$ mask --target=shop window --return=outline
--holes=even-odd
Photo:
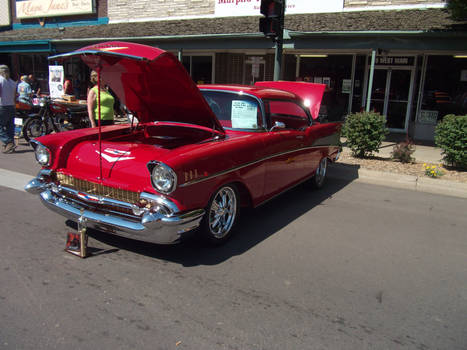
[[[49,63],[47,57],[49,56],[46,54],[39,54],[17,54],[17,75],[18,80],[21,75],[28,75],[33,74],[39,83],[39,86],[42,92],[47,93],[49,89],[48,88],[48,67]]]
[[[446,114],[467,114],[467,59],[463,58],[458,58],[451,55],[447,56],[429,56],[428,59],[421,109],[425,111],[429,111],[437,116],[437,120],[441,120]]]
[[[327,85],[321,106],[320,114],[320,118],[325,121],[339,121],[344,119],[348,112],[351,76],[352,68],[352,55],[300,55],[300,61],[299,80],[317,83],[323,83]]]
[[[197,84],[208,84],[212,83],[212,74],[213,56],[183,56],[183,60],[182,62],[185,68],[189,73],[193,80]]]

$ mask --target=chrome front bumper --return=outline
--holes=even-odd
[[[189,212],[181,213],[175,204],[166,198],[148,193],[142,193],[141,196],[157,205],[152,210],[140,209],[141,213],[131,215],[118,212],[118,208],[126,209],[127,212],[135,208],[133,204],[100,197],[96,199],[100,209],[95,208],[92,203],[75,199],[78,191],[56,185],[48,181],[47,176],[51,173],[46,170],[41,172],[24,187],[26,191],[33,194],[39,194],[43,204],[51,210],[71,220],[79,221],[87,227],[129,238],[144,241],[161,244],[170,244],[178,242],[183,234],[198,227],[204,215],[204,209],[193,210]],[[78,192],[83,197],[89,194]],[[95,196],[89,195],[89,197],[97,198]]]

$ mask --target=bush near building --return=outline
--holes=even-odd
[[[373,152],[379,152],[379,149],[385,137],[389,132],[386,126],[386,118],[378,113],[374,112],[361,112],[359,113],[350,114],[346,119],[342,129],[342,135],[347,139],[346,143],[351,150],[354,157],[363,158],[361,157],[371,156]]]
[[[467,169],[467,115],[461,116],[457,116],[452,114],[450,115],[446,115],[443,119],[437,126],[435,130],[435,144],[442,149],[443,159],[446,164],[457,167]]]

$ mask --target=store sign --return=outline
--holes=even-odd
[[[415,61],[413,56],[407,56],[409,57],[401,56],[376,56],[375,63],[375,65],[394,66],[413,66]]]
[[[90,14],[95,12],[94,0],[16,0],[16,17],[20,19],[30,18],[47,17],[84,14]]]
[[[348,94],[351,93],[352,81],[351,79],[343,79],[342,82],[342,93]]]
[[[228,17],[235,16],[243,16],[260,15],[260,10],[261,0],[215,0],[215,16],[224,16]],[[286,0],[286,14],[305,13],[339,12],[343,10],[343,0],[329,0],[325,1],[319,0]]]
[[[417,119],[419,123],[423,124],[436,125],[439,112],[435,110],[420,110],[420,112]]]

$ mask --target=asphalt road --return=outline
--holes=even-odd
[[[0,167],[14,173],[4,173],[0,187],[0,349],[273,349],[467,349],[467,201],[463,199],[330,179],[325,189],[316,192],[301,186],[257,209],[244,213],[236,236],[224,246],[217,248],[206,247],[194,237],[177,246],[160,246],[123,239],[96,232],[91,233],[89,245],[93,255],[84,260],[64,252],[65,233],[70,230],[62,218],[43,207],[37,197],[15,189],[21,173],[31,175],[38,171],[31,153],[25,150],[17,155],[0,155]]]

